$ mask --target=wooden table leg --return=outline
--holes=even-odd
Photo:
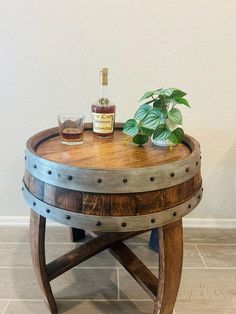
[[[160,227],[158,229],[159,263],[159,279],[156,278],[122,241],[142,232],[134,232],[119,234],[115,233],[96,235],[96,238],[69,252],[46,265],[45,256],[45,233],[46,219],[35,212],[31,209],[30,236],[31,250],[33,263],[39,284],[42,290],[44,298],[52,314],[57,314],[57,306],[50,285],[50,281],[70,269],[108,247],[112,253],[153,299],[155,303],[153,314],[172,314],[177,296],[181,278],[183,255],[183,239],[182,220]]]
[[[70,228],[70,233],[71,241],[75,243],[75,242],[79,242],[79,241],[84,239],[85,237],[85,230],[81,229],[74,228]]]
[[[159,254],[159,276],[157,296],[156,300],[153,314],[172,314],[173,312],[179,288],[181,277],[182,272],[183,254],[183,235],[182,220],[177,220],[179,221],[158,228]]]
[[[32,210],[31,209],[30,230],[30,236],[31,252],[34,269],[36,273],[37,279],[43,293],[43,296],[52,314],[57,314],[57,307],[51,288],[47,274],[46,270],[45,249],[45,234],[46,218],[37,214],[37,213]]]

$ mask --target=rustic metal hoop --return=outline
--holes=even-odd
[[[185,159],[168,164],[152,167],[121,169],[97,169],[95,168],[89,169],[66,165],[48,160],[37,155],[35,151],[42,142],[50,138],[58,136],[58,128],[53,128],[37,134],[35,141],[35,136],[28,140],[25,158],[25,168],[34,177],[49,184],[60,187],[84,192],[105,193],[134,193],[152,191],[162,189],[180,184],[194,177],[199,171],[201,166],[200,153],[200,148],[198,142],[191,137],[186,135],[183,142],[190,148],[191,154]],[[87,131],[91,128],[91,124],[86,124]],[[115,128],[122,129],[122,123]]]
[[[30,193],[24,183],[23,185],[23,192],[25,199],[31,208],[40,215],[60,223],[76,228],[89,229],[89,230],[107,232],[122,232],[146,230],[162,226],[180,219],[191,211],[197,206],[201,199],[203,191],[201,187],[199,190],[192,198],[178,206],[162,211],[145,215],[131,216],[101,216],[89,215],[73,212],[50,205],[40,200]]]

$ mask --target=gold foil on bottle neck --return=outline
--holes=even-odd
[[[108,68],[102,68],[100,71],[100,82],[101,84],[106,86],[107,84],[108,86]]]

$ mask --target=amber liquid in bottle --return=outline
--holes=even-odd
[[[108,70],[107,68],[103,68],[100,72],[100,97],[98,101],[94,104],[92,105],[91,109],[92,113],[93,131],[94,133],[97,137],[106,138],[112,137],[114,132],[116,106],[115,105],[111,103],[107,96],[108,78]]]

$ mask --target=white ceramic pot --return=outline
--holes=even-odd
[[[154,145],[164,148],[169,148],[171,146],[175,146],[175,144],[171,143],[168,139],[166,140],[154,140],[152,136],[151,139],[151,140]]]

